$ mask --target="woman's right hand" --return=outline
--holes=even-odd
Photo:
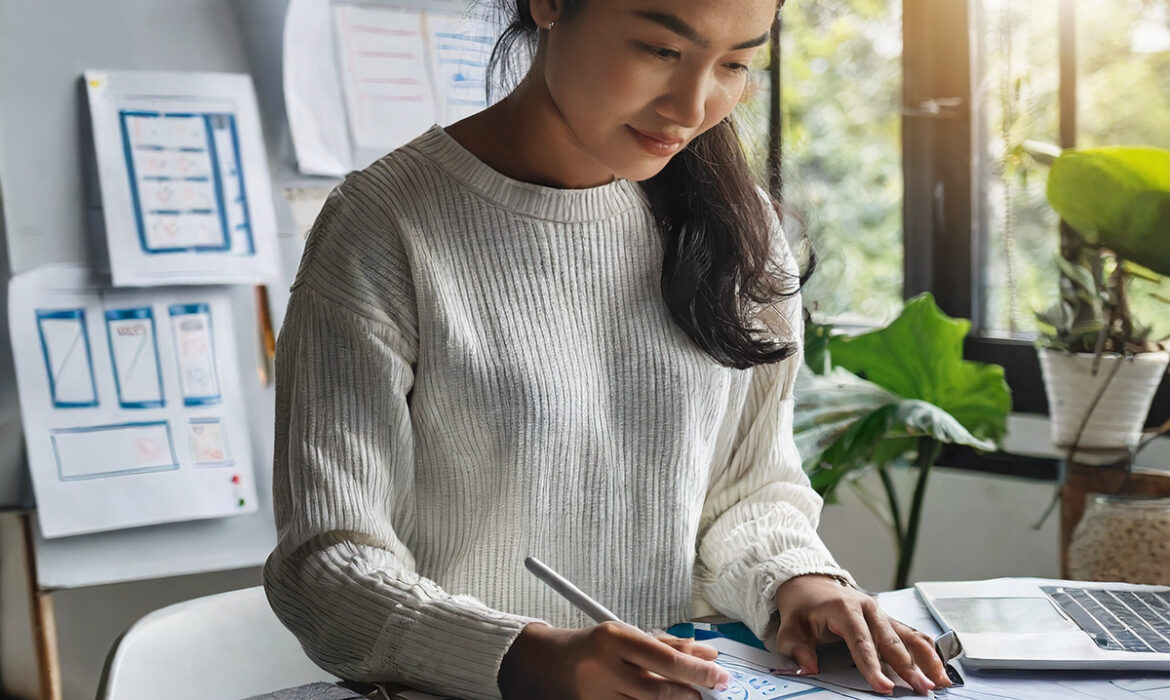
[[[730,677],[728,671],[713,663],[715,651],[703,645],[668,637],[655,638],[627,624],[608,622],[579,630],[558,629],[541,623],[531,623],[518,635],[502,660],[498,681],[503,698],[510,700],[557,698],[592,700],[628,699],[645,700],[694,700],[702,697],[692,684],[709,688],[726,687]]]

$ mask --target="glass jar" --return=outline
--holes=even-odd
[[[1092,581],[1120,581],[1132,583],[1170,585],[1170,498],[1146,498],[1097,495],[1092,497],[1083,517],[1074,530],[1068,550],[1069,573],[1072,579]]]

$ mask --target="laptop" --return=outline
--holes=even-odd
[[[1103,669],[1170,670],[1170,587],[1025,578],[1005,578],[983,581],[918,583],[915,588],[933,617],[944,630],[953,630],[962,648],[964,666],[975,669]]]

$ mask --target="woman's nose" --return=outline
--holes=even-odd
[[[682,74],[676,76],[670,83],[667,90],[658,100],[657,111],[663,117],[686,129],[696,129],[702,126],[709,89],[709,82],[703,75]]]

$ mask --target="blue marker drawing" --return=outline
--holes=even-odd
[[[67,309],[63,310],[37,310],[36,314],[42,350],[48,376],[52,404],[56,408],[83,408],[96,407],[98,403],[97,393],[84,309]]]
[[[111,310],[105,312],[108,341],[119,402],[123,408],[146,408],[163,407],[164,401],[161,367],[158,350],[156,328],[151,307]]]
[[[122,110],[119,114],[123,148],[140,248],[147,254],[210,253],[254,254],[243,175],[239,157],[239,142],[234,115],[227,113],[168,113],[139,110]]]
[[[172,305],[168,307],[172,325],[184,403],[188,406],[202,406],[216,404],[222,400],[216,364],[213,325],[209,304],[203,303]]]
[[[174,470],[179,468],[169,425],[166,421],[149,421],[71,428],[50,429],[50,434],[54,456],[57,462],[58,478],[62,481],[75,481]]]
[[[188,445],[193,464],[198,467],[225,467],[234,466],[235,462],[228,445],[227,432],[220,418],[192,418],[188,424]]]

